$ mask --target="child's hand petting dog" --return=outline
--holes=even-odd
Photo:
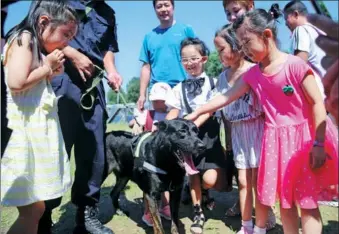
[[[139,126],[138,124],[134,123],[132,130],[133,135],[137,135],[143,132],[143,126]]]
[[[156,127],[153,123],[152,130],[150,131],[154,132],[158,130],[157,125]]]
[[[199,114],[198,116],[196,112],[192,112],[192,113],[185,116],[184,119],[194,121],[199,117]]]

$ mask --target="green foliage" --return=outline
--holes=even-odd
[[[111,89],[110,88],[107,94],[107,101],[108,103],[106,104],[118,104],[117,101],[117,93],[115,92]]]
[[[208,61],[205,66],[205,70],[206,74],[210,77],[217,78],[222,71],[223,67],[219,60],[219,56],[217,52],[215,51],[209,55],[209,57]]]
[[[128,103],[136,103],[139,97],[139,95],[140,79],[137,77],[133,77],[129,82],[127,85],[127,90],[125,93],[123,89],[122,92],[123,96],[124,94],[124,97]],[[108,103],[106,104],[124,104],[122,99],[121,98],[117,98],[117,93],[110,89],[107,94],[107,99]]]
[[[132,103],[136,103],[139,97],[140,79],[139,77],[133,77],[129,82],[127,85],[127,94],[126,101]]]
[[[325,14],[327,16],[330,18],[332,18],[323,1],[319,1],[319,5],[321,9]]]

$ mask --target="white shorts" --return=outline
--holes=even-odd
[[[232,122],[232,145],[234,156],[235,165],[237,169],[243,169],[258,168],[260,159],[262,142],[263,135],[264,129],[264,117],[262,116],[255,119],[244,121],[236,122]]]

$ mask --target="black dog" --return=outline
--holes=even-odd
[[[157,124],[158,130],[150,135],[144,140],[139,141],[146,134],[144,133],[136,137],[130,133],[122,131],[114,131],[107,134],[106,141],[107,158],[109,167],[108,172],[113,172],[116,177],[116,183],[111,193],[112,202],[116,212],[121,212],[119,208],[118,200],[120,193],[124,188],[129,180],[135,182],[144,193],[151,213],[154,225],[154,233],[164,233],[157,205],[161,198],[161,193],[165,191],[170,191],[170,208],[172,220],[171,229],[171,233],[178,233],[178,215],[180,199],[185,173],[190,174],[197,173],[192,160],[192,155],[196,155],[202,152],[205,148],[202,141],[198,137],[198,129],[193,122],[181,119],[175,119],[177,120],[163,121]],[[139,153],[139,157],[134,156]]]

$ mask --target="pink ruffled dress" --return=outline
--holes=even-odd
[[[294,204],[299,206],[304,209],[313,209],[318,207],[317,200],[331,200],[337,197],[338,193],[338,130],[329,118],[327,118],[326,136],[325,143],[325,151],[329,156],[323,166],[319,169],[313,170],[310,165],[310,153],[312,149],[315,135],[315,130],[313,125],[312,108],[307,99],[302,89],[302,82],[306,74],[312,73],[311,68],[301,59],[295,56],[289,55],[287,60],[280,70],[276,74],[268,76],[262,73],[258,65],[254,66],[244,77],[244,81],[248,83],[257,95],[263,106],[265,114],[265,124],[262,148],[262,152],[258,175],[258,197],[262,204],[269,206],[273,206],[277,198],[280,200],[280,207],[288,209]]]

